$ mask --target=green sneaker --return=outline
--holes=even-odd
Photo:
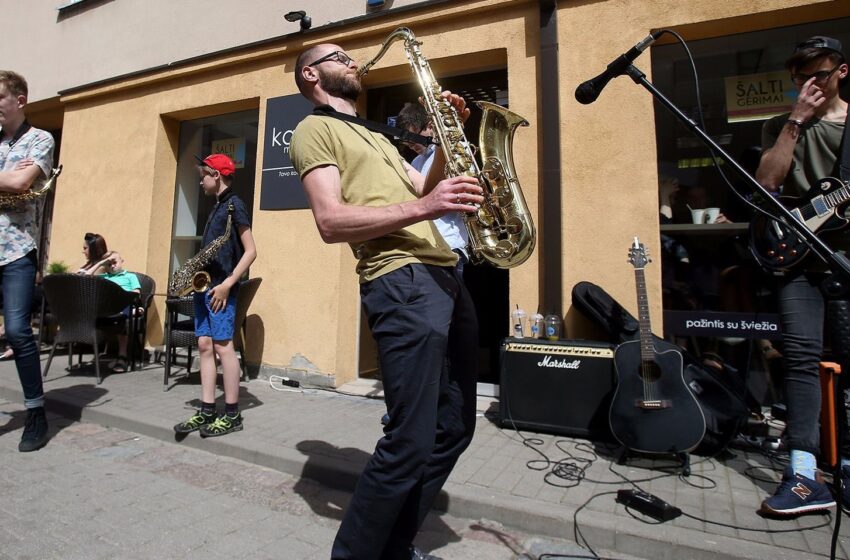
[[[233,432],[243,430],[243,425],[241,413],[237,413],[236,417],[225,414],[218,416],[213,423],[205,425],[200,428],[200,433],[201,437],[212,437],[224,435]]]
[[[199,410],[186,421],[176,424],[173,429],[178,434],[187,434],[200,429],[205,426],[213,424],[217,420],[217,415],[214,413],[208,414],[204,413]]]

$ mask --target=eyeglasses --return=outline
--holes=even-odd
[[[355,61],[342,51],[335,51],[326,55],[307,65],[308,66],[312,67],[327,61],[334,61],[342,64],[348,67]]]
[[[792,74],[791,79],[794,84],[801,86],[805,84],[809,79],[814,78],[816,82],[821,83],[825,82],[840,66],[840,65],[828,71],[819,71],[810,75],[804,74]]]

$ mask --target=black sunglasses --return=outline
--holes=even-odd
[[[801,86],[805,84],[809,79],[814,78],[816,82],[823,83],[841,66],[839,65],[828,71],[818,71],[810,75],[804,74],[794,74],[790,77],[794,84]]]
[[[341,51],[335,51],[326,55],[307,65],[307,66],[311,67],[322,63],[328,61],[335,61],[345,65],[346,67],[350,67],[350,66],[353,61],[348,55]]]

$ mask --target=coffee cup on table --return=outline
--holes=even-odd
[[[706,223],[711,224],[715,223],[720,213],[720,208],[715,207],[705,208],[705,215]]]
[[[705,222],[706,214],[706,209],[691,209],[692,218],[693,224],[702,224]]]

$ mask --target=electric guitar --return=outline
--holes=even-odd
[[[749,244],[750,250],[756,261],[768,272],[786,272],[796,267],[811,251],[805,242],[783,221],[773,219],[759,212],[752,220],[749,227]],[[779,200],[811,231],[816,234],[845,227],[849,222],[843,215],[843,209],[850,200],[850,186],[836,178],[828,177],[818,181],[804,197],[780,197]]]
[[[682,355],[677,346],[652,336],[644,271],[649,260],[644,245],[635,237],[633,246],[629,249],[629,262],[635,267],[640,339],[622,343],[615,349],[614,362],[617,378],[617,384],[609,412],[609,422],[613,436],[627,449],[645,453],[680,453],[692,450],[702,441],[706,427],[704,416],[700,406],[684,380]]]

